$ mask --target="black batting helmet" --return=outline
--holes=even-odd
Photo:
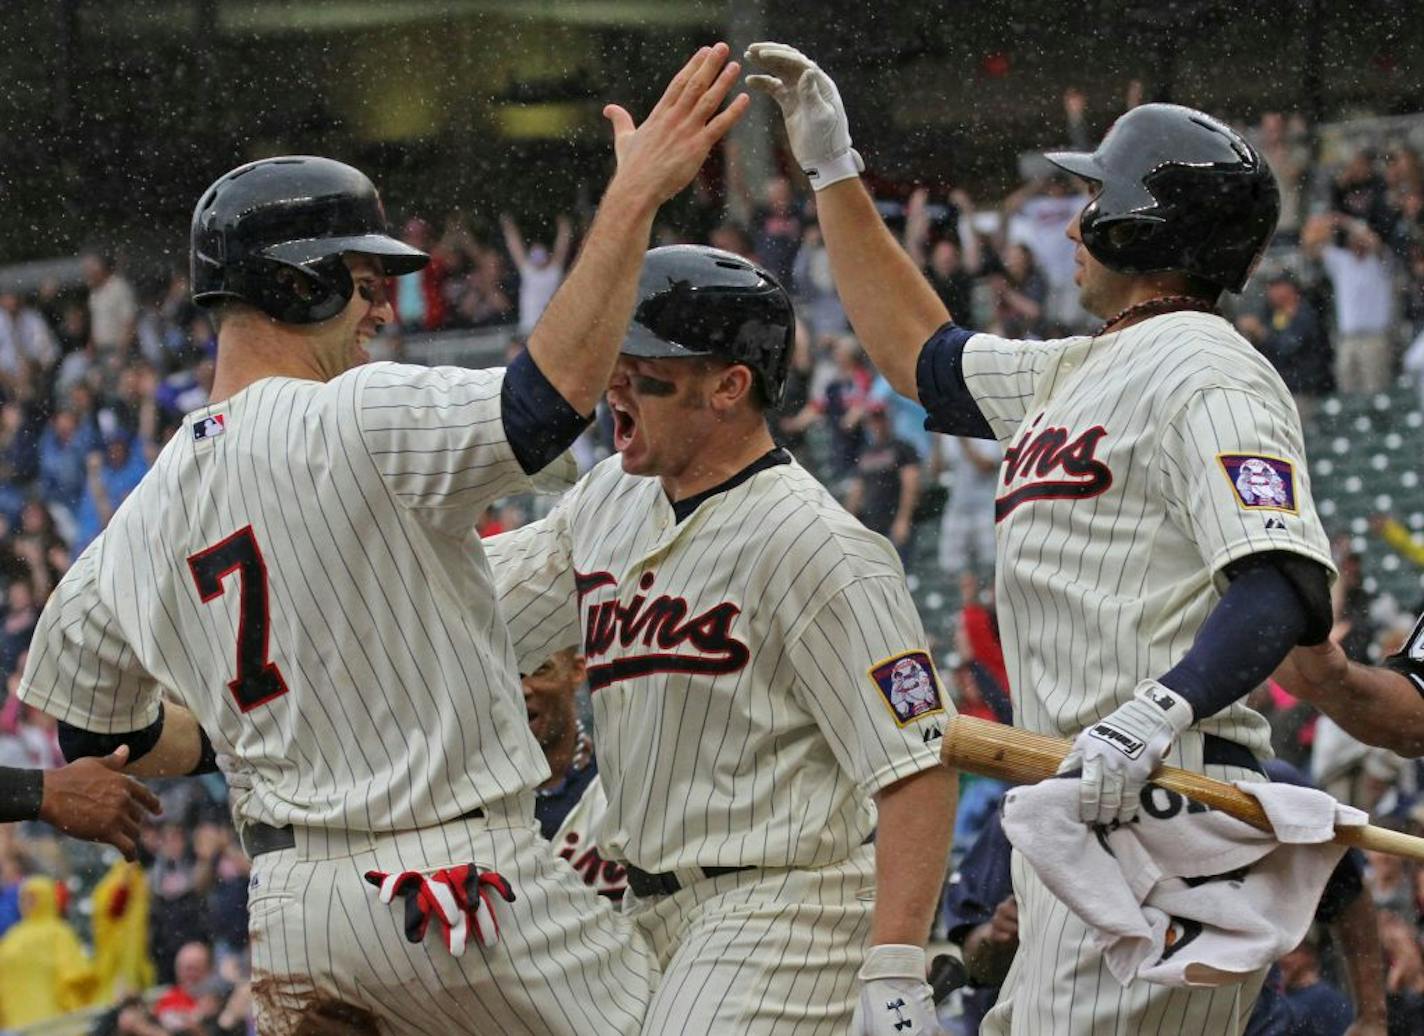
[[[626,355],[649,358],[714,356],[749,367],[768,406],[778,405],[784,392],[794,336],[794,314],[788,294],[771,274],[734,253],[699,245],[672,245],[647,251],[640,279],[638,303],[621,351]]]
[[[1274,233],[1280,210],[1278,187],[1270,167],[1252,146],[1234,130],[1200,111],[1178,105],[1154,103],[1135,107],[1118,119],[1094,153],[1056,152],[1044,156],[1063,170],[1101,185],[1079,217],[1083,245],[1102,265],[1121,273],[1183,272],[1233,292],[1240,292]]]
[[[397,276],[418,270],[428,262],[428,255],[389,236],[383,205],[372,182],[358,170],[329,158],[291,156],[261,160],[239,167],[222,176],[205,191],[195,208],[191,231],[191,289],[194,302],[205,306],[232,299],[249,303],[282,323],[305,324],[331,319],[345,307],[353,292],[353,283],[342,256],[349,252],[379,256],[388,275]]]

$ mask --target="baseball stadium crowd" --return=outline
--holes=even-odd
[[[31,297],[0,290],[0,669],[8,690],[0,707],[0,765],[51,767],[61,762],[52,720],[19,704],[13,694],[40,608],[74,557],[103,529],[185,413],[205,403],[217,346],[212,327],[189,300],[185,274],[120,264],[98,251],[83,255],[83,285],[47,284]],[[728,198],[701,184],[658,232],[659,243],[699,239],[755,258],[793,289],[800,320],[788,395],[773,428],[784,445],[834,489],[850,511],[898,547],[962,712],[1008,722],[1011,696],[996,639],[992,582],[997,445],[930,434],[921,408],[893,392],[863,355],[837,298],[812,204],[784,177],[771,178],[755,198],[732,176]],[[40,825],[0,827],[0,1029],[11,1030],[79,1008],[113,1004],[91,1031],[111,1034],[246,1032],[246,861],[230,826],[220,777],[159,782],[165,813],[145,828],[140,864],[125,864],[109,850],[57,838]],[[1303,120],[1270,112],[1251,131],[1281,181],[1282,213],[1276,244],[1229,317],[1277,368],[1297,401],[1314,455],[1313,420],[1334,403],[1385,394],[1412,379],[1424,392],[1424,167],[1417,152],[1385,139],[1336,166],[1312,163]],[[1095,326],[1077,305],[1067,224],[1086,200],[1067,179],[1030,179],[1005,199],[975,198],[965,190],[885,190],[882,210],[960,324],[1011,337],[1050,337]],[[572,219],[547,212],[547,240],[535,241],[507,215],[482,230],[461,213],[441,218],[408,199],[393,198],[405,241],[433,255],[426,269],[394,285],[398,326],[382,342],[386,356],[401,357],[405,335],[497,326],[517,348],[560,283],[580,231]],[[1424,830],[1424,797],[1417,767],[1383,750],[1366,750],[1272,683],[1255,704],[1272,718],[1277,753],[1339,796],[1404,829]],[[1424,1033],[1424,869],[1372,853],[1365,871],[1386,958],[1391,1031]],[[1408,634],[1420,601],[1377,594],[1354,528],[1337,532],[1336,633],[1353,659],[1379,659]],[[1270,1031],[1342,1034],[1350,1013],[1343,962],[1323,934],[1283,961],[1280,992],[1313,1026]],[[973,844],[998,789],[989,781],[966,781],[955,854]],[[1416,564],[1424,558],[1406,523],[1381,514],[1369,530]],[[539,504],[515,500],[483,517],[482,532],[517,526]],[[584,468],[612,450],[606,414],[578,444]],[[1088,145],[1083,98],[1072,90],[1064,100],[1074,144]],[[157,985],[168,987],[157,1000],[131,996]]]

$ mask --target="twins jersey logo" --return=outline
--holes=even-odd
[[[909,651],[886,659],[871,667],[868,672],[901,728],[922,716],[944,711],[938,678],[929,655],[923,651]]]
[[[589,689],[592,693],[619,681],[660,673],[678,673],[718,675],[742,670],[751,656],[746,644],[732,635],[732,626],[742,610],[730,602],[723,602],[692,615],[686,598],[664,595],[647,597],[656,580],[655,571],[645,571],[637,583],[639,591],[626,605],[617,599],[592,603],[587,609],[584,642]],[[575,573],[579,601],[601,588],[618,584],[610,572]],[[595,661],[618,648],[633,650],[602,663]]]
[[[1057,499],[1088,499],[1106,492],[1113,484],[1112,470],[1095,455],[1099,445],[1108,432],[1102,425],[1096,425],[1070,438],[1070,429],[1053,426],[1036,429],[1041,414],[1015,445],[1005,451],[1002,483],[1007,491],[995,500],[995,521],[1001,521],[1022,504],[1036,500]]]
[[[1244,509],[1282,511],[1294,514],[1298,513],[1292,463],[1281,458],[1252,455],[1218,454],[1217,458],[1241,505]]]

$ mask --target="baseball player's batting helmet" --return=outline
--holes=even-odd
[[[395,277],[422,268],[429,256],[389,236],[384,210],[374,185],[362,172],[342,163],[321,157],[291,156],[263,160],[244,165],[222,176],[207,189],[195,208],[191,231],[191,289],[194,303],[207,306],[234,299],[249,303],[283,323],[306,324],[330,319],[344,309],[353,292],[353,283],[342,256],[349,251],[380,257],[386,273]]]
[[[1079,217],[1083,246],[1105,267],[1125,274],[1180,271],[1234,292],[1240,292],[1274,232],[1279,215],[1279,193],[1271,168],[1252,146],[1234,130],[1200,111],[1172,104],[1148,104],[1134,108],[1119,118],[1093,153],[1053,152],[1044,157],[1065,170],[1101,186]]]
[[[734,253],[699,245],[676,245],[654,248],[646,254],[639,284],[639,301],[621,351],[626,355],[649,358],[715,356],[749,367],[755,376],[763,399],[771,406],[778,405],[784,392],[794,336],[794,313],[788,294],[770,273]]]

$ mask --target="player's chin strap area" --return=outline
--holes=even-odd
[[[495,908],[495,895],[508,904],[517,899],[509,881],[495,871],[482,869],[471,863],[439,869],[429,874],[411,870],[392,874],[376,870],[366,871],[365,880],[378,888],[380,901],[389,905],[398,895],[405,900],[404,928],[407,941],[418,944],[423,942],[432,917],[438,922],[440,934],[450,954],[456,958],[463,954],[471,936],[485,948],[493,948],[499,937],[499,923]]]

